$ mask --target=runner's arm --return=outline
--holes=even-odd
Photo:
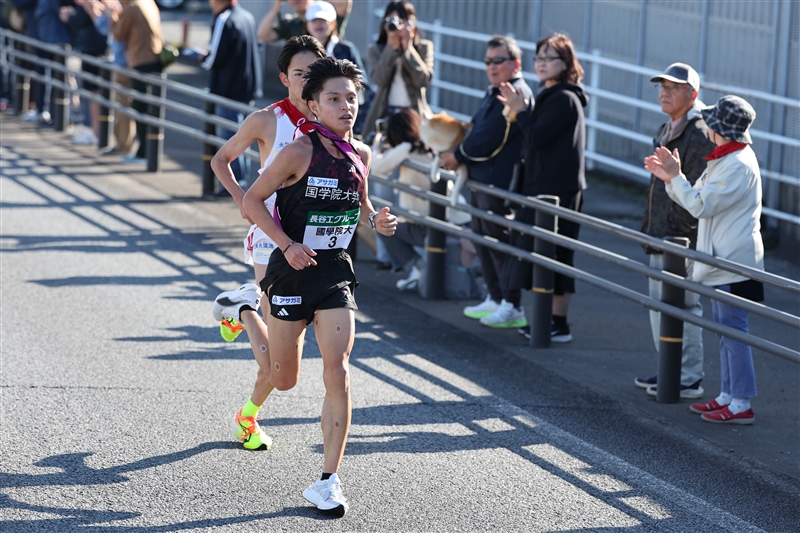
[[[251,224],[255,222],[248,215],[243,203],[244,191],[236,179],[229,164],[243,154],[255,141],[262,141],[258,143],[270,149],[274,142],[276,123],[276,119],[271,107],[250,114],[244,121],[237,133],[226,142],[218,151],[211,160],[211,167],[220,182],[231,195],[239,208],[242,218],[247,219]],[[262,163],[270,154],[261,154]]]
[[[289,265],[298,270],[317,263],[311,257],[317,253],[301,243],[294,243],[275,221],[272,215],[264,204],[265,200],[278,190],[282,186],[288,186],[299,180],[306,172],[310,164],[313,150],[310,139],[303,136],[284,147],[244,195],[243,204],[247,212],[252,219],[276,244],[283,252]]]

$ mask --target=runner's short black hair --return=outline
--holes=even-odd
[[[303,35],[298,37],[291,37],[282,48],[278,56],[277,65],[281,73],[288,75],[290,63],[294,56],[301,53],[310,53],[315,55],[319,58],[326,57],[326,51],[320,42],[314,37],[307,35]]]
[[[325,82],[330,79],[342,77],[351,80],[355,86],[356,92],[363,88],[362,70],[355,64],[348,60],[341,60],[330,57],[325,57],[315,61],[308,66],[308,71],[304,74],[305,84],[303,88],[302,97],[305,102],[316,99],[322,90]]]

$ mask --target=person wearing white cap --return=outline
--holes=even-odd
[[[699,220],[697,251],[759,270],[764,270],[764,250],[760,229],[760,219],[762,207],[761,177],[757,158],[750,145],[752,141],[748,130],[755,118],[755,112],[748,102],[737,96],[723,96],[715,106],[703,108],[701,112],[709,131],[709,139],[717,146],[709,156],[707,169],[692,187],[682,172],[680,155],[677,149],[671,151],[665,147],[658,147],[653,155],[645,158],[645,168],[666,184],[666,191],[671,198]],[[700,414],[703,421],[731,424],[752,424],[755,417],[749,401],[757,393],[751,347],[720,334],[721,393],[713,401],[691,405],[690,410]],[[742,275],[696,261],[690,279],[746,299],[764,301],[763,284]],[[716,322],[744,332],[748,332],[748,311],[712,298],[712,314]]]
[[[301,36],[306,34],[305,24],[308,19],[306,15],[307,9],[313,4],[313,0],[286,0],[293,13],[280,16],[284,0],[274,0],[272,8],[268,11],[259,24],[257,32],[258,39],[267,43]],[[340,38],[344,38],[347,21],[352,8],[353,0],[330,0],[330,4],[334,7],[336,13],[337,27]]]
[[[359,50],[352,42],[340,39],[338,32],[337,12],[332,4],[326,1],[318,1],[311,4],[305,12],[307,33],[319,40],[325,49],[327,56],[339,59],[346,59],[356,64],[364,74],[365,92],[360,93],[360,112],[353,129],[355,134],[360,134],[364,124],[374,92],[369,88],[365,68]]]
[[[683,172],[690,184],[694,184],[707,167],[705,158],[715,147],[707,138],[707,128],[700,114],[703,104],[698,98],[699,76],[691,66],[683,63],[672,63],[662,74],[652,77],[650,81],[655,82],[661,109],[670,119],[660,127],[653,139],[654,147],[664,146],[671,151],[677,149],[680,154]],[[690,242],[689,246],[694,249],[697,236],[697,219],[667,195],[664,182],[651,175],[648,199],[644,214],[641,232],[655,238],[674,237],[687,237]],[[702,386],[704,358],[701,328],[685,322],[683,329],[680,392],[682,398],[697,399],[705,393]],[[698,316],[702,316],[703,308],[696,293],[685,291],[684,309]],[[634,381],[636,386],[647,390],[648,395],[657,395],[657,374],[647,377],[637,377]],[[660,312],[649,311],[651,331],[656,351],[660,343]],[[651,267],[658,270],[663,269],[663,253],[658,249],[644,247]],[[661,300],[662,284],[659,280],[649,279],[649,297]],[[691,271],[692,263],[687,261],[687,271]]]

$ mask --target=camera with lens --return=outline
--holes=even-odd
[[[397,16],[393,16],[386,19],[387,30],[390,32],[394,32],[398,30],[403,24],[403,22],[401,18]]]

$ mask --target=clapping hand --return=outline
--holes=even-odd
[[[526,110],[528,106],[528,102],[524,97],[521,92],[518,92],[509,82],[503,82],[499,87],[500,94],[496,98],[507,107],[515,114]]]
[[[679,155],[677,148],[670,152],[666,147],[657,147],[653,155],[649,156],[644,159],[644,165],[645,169],[669,185],[673,179],[681,174],[681,165]]]

